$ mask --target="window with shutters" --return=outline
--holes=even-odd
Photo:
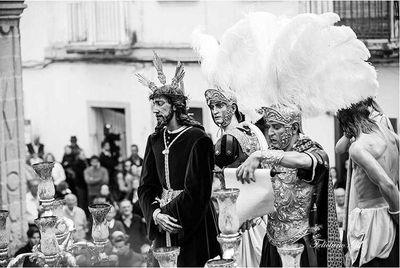
[[[128,18],[128,6],[129,2],[125,1],[76,1],[69,3],[68,10],[69,44],[90,45],[125,45],[130,43],[132,38],[132,33],[129,29],[127,22]]]

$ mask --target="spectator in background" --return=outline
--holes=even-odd
[[[110,143],[104,140],[101,144],[102,149],[99,157],[101,166],[102,166],[107,169],[109,176],[110,180],[109,184],[110,188],[110,190],[113,194],[118,188],[117,183],[115,179],[116,171],[115,173],[115,168],[118,163],[113,156],[112,157]]]
[[[100,195],[97,197],[104,197],[107,203],[113,205],[118,208],[118,205],[110,191],[108,185],[102,185],[100,191]]]
[[[77,204],[77,197],[73,194],[69,194],[65,196],[65,205],[63,208],[64,216],[67,218],[71,219],[74,223],[76,228],[80,227],[85,228],[87,228],[87,218],[85,213],[83,209],[78,207]]]
[[[140,179],[142,168],[141,166],[139,167],[135,165],[131,165],[131,173],[135,179],[139,179],[140,181]]]
[[[345,214],[345,210],[344,206],[345,202],[345,190],[342,188],[338,188],[334,190],[335,195],[336,205],[337,216],[339,227],[343,227],[343,225]]]
[[[115,169],[116,173],[121,172],[125,171],[124,170],[124,163],[125,162],[121,161],[120,162],[119,161],[115,167]]]
[[[73,193],[69,187],[68,183],[65,181],[61,181],[56,187],[56,193],[55,198],[58,199],[64,199],[66,195]]]
[[[132,174],[131,172],[132,168],[132,162],[130,160],[126,160],[125,162],[124,160],[124,167],[123,165],[124,169],[123,171],[126,175],[127,173]]]
[[[75,136],[71,136],[70,139],[70,145],[69,145],[75,158],[78,156],[81,150],[78,144],[77,143],[77,137]]]
[[[124,163],[124,168],[123,172],[119,172],[116,177],[117,179],[119,194],[119,200],[123,199],[127,199],[130,194],[132,190],[132,185],[134,177],[131,173],[131,164],[130,160],[126,160]]]
[[[345,202],[345,190],[342,188],[338,188],[334,190],[336,203],[336,208],[337,216],[339,231],[340,239],[343,240],[343,227],[346,214],[346,211],[344,206]]]
[[[61,182],[66,180],[66,177],[65,172],[61,164],[60,163],[56,161],[54,155],[50,153],[47,153],[44,157],[44,161],[47,162],[54,162],[54,166],[52,170],[52,175],[55,186],[58,186],[60,183]]]
[[[121,139],[120,134],[118,133],[113,133],[112,130],[112,126],[108,123],[104,125],[103,134],[104,134],[104,138],[103,142],[105,142],[109,143],[110,149],[110,151],[115,163],[116,163],[123,160],[121,159],[120,158],[120,148],[119,144],[118,144]]]
[[[122,200],[120,203],[120,216],[116,218],[122,222],[127,233],[129,237],[127,242],[129,243],[132,250],[139,253],[147,253],[150,243],[146,236],[146,228],[145,224],[140,216],[133,214],[132,203],[128,200]]]
[[[28,144],[27,145],[27,149],[32,158],[35,153],[39,159],[40,158],[43,159],[44,153],[44,146],[41,142],[40,144],[40,139],[39,135],[34,135],[33,140],[34,141]]]
[[[65,146],[64,149],[64,153],[62,161],[62,165],[64,169],[66,176],[66,182],[68,183],[70,190],[71,188],[72,193],[76,194],[75,181],[75,179],[76,175],[74,170],[73,167],[75,161],[75,157],[72,152],[72,150],[70,146]]]
[[[27,244],[18,250],[15,254],[15,256],[25,253],[31,253],[33,248],[33,246],[38,245],[40,242],[40,234],[39,229],[35,226],[30,226],[28,229],[27,234],[28,240]],[[29,257],[25,257],[23,264],[23,267],[40,267],[36,262],[32,261],[31,261]]]
[[[39,203],[38,190],[39,180],[37,179],[33,179],[27,182],[28,189],[28,191],[26,194],[26,211],[25,213],[28,224],[31,225],[35,226],[34,221],[35,219],[39,217],[40,208]]]
[[[137,145],[136,144],[132,144],[134,145],[131,145],[131,154],[127,160],[130,160],[133,166],[134,164],[137,167],[141,167],[143,164],[143,160],[138,154],[139,150]]]
[[[133,213],[143,218],[143,213],[140,206],[139,201],[138,194],[138,190],[140,182],[139,178],[137,178],[135,177],[132,182],[132,190],[128,198],[132,203],[133,209]]]
[[[337,171],[335,167],[331,167],[329,171],[329,175],[332,180],[332,182],[335,189],[337,185]]]
[[[126,235],[122,232],[120,231],[116,231],[111,234],[111,239],[110,239],[114,248],[113,247],[113,251],[118,257],[118,266],[121,267],[139,267],[144,266],[145,262],[145,259],[143,255],[138,253],[134,252],[131,248]]]
[[[72,250],[72,254],[75,256],[76,260],[76,264],[80,267],[89,267],[90,265],[91,252],[90,251],[87,247],[80,247],[78,246]],[[86,227],[80,226],[76,226],[76,228],[72,235],[74,242],[87,242],[86,237],[86,233],[88,232],[88,228]]]
[[[78,201],[78,206],[84,210],[87,216],[89,213],[87,206],[88,208],[88,198],[87,185],[84,178],[84,171],[88,166],[87,160],[83,150],[80,150],[79,154],[77,155],[73,165],[72,166],[75,176],[75,186],[76,194]]]
[[[106,215],[106,219],[108,223],[109,233],[109,238],[111,237],[111,233],[112,234],[116,231],[120,231],[124,233],[126,233],[123,223],[120,221],[115,219],[116,214],[116,210],[114,206],[112,205],[110,210],[108,214]]]
[[[107,185],[109,182],[108,172],[105,168],[100,165],[99,157],[94,155],[90,158],[90,166],[84,170],[84,178],[87,185],[88,191],[88,199],[89,203],[93,201],[93,200],[100,192],[101,186],[105,184]]]
[[[104,140],[101,144],[101,152],[99,157],[101,165],[105,168],[106,168],[109,174],[109,176],[112,176],[114,174],[115,168],[115,167],[117,164],[112,156],[110,149],[110,145],[109,142],[104,142]]]
[[[75,160],[74,155],[72,153],[72,148],[68,145],[64,147],[64,154],[62,160],[62,165],[64,168],[65,170],[67,167],[71,167],[73,163]]]
[[[77,225],[79,226],[75,226],[75,231],[73,231],[72,236],[74,242],[86,242],[86,234],[88,231],[88,230],[87,226]]]

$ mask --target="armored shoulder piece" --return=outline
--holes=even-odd
[[[215,157],[216,163],[220,168],[227,167],[238,167],[250,154],[259,149],[259,143],[254,133],[252,133],[248,127],[244,126],[238,126],[238,127],[228,130],[217,142],[215,146]]]
[[[239,125],[239,126],[228,131],[225,133],[234,136],[238,141],[243,152],[244,153],[248,156],[257,150],[259,150],[260,146],[257,138],[255,134],[247,126]]]

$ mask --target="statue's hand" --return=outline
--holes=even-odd
[[[251,181],[255,182],[254,171],[259,167],[261,159],[261,151],[257,151],[253,153],[246,159],[247,160],[241,164],[237,169],[236,173],[237,179],[243,183],[247,182],[248,183],[252,182]]]
[[[255,218],[257,219],[246,220],[242,225],[239,230],[243,233],[243,232],[252,228],[256,226],[258,223],[259,218]]]
[[[171,216],[167,214],[158,213],[156,217],[156,223],[165,231],[171,233],[178,233],[182,228],[183,227],[178,224],[177,225],[178,220]]]
[[[247,230],[249,230],[252,226],[252,221],[250,220],[246,220],[241,226],[239,230],[243,233],[244,232]]]
[[[224,188],[225,188],[225,182],[223,173],[223,169],[222,169],[217,166],[215,166],[213,172],[214,176],[213,183],[213,190]]]

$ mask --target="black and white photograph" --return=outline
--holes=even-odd
[[[399,0],[123,0],[0,0],[0,267],[196,267],[221,268],[256,267],[399,267],[400,190],[399,185],[400,143]]]

